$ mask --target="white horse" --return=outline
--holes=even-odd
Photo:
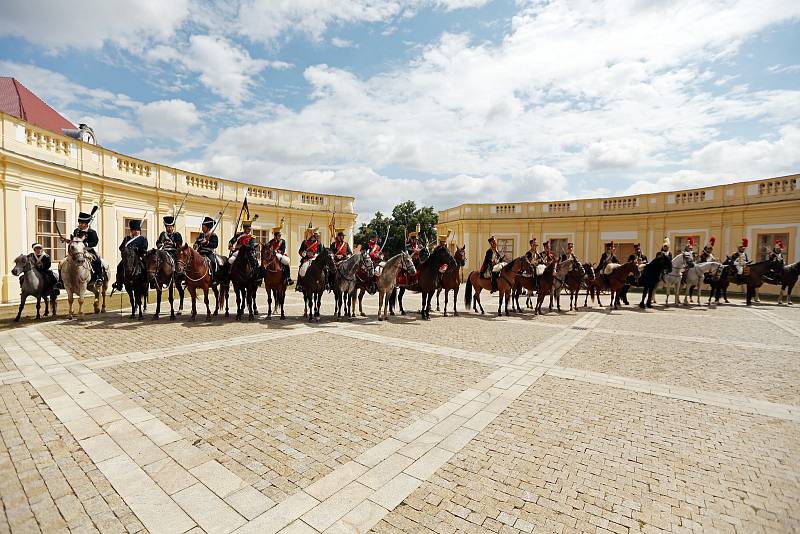
[[[94,313],[106,312],[105,298],[107,289],[108,271],[107,265],[103,262],[104,280],[100,288],[98,283],[90,284],[92,273],[91,263],[86,254],[85,242],[72,236],[68,246],[68,255],[60,264],[60,275],[67,293],[69,308],[69,317],[73,319],[73,304],[76,294],[78,299],[78,318],[82,317],[82,309],[84,301],[84,293],[88,290],[94,294]],[[102,293],[102,308],[99,300]]]
[[[390,296],[397,284],[397,275],[401,268],[405,270],[408,274],[412,276],[416,275],[416,270],[412,258],[405,250],[386,261],[381,273],[377,277],[376,283],[379,295],[378,320],[387,320]]]
[[[698,263],[686,270],[686,277],[684,301],[684,305],[688,305],[692,300],[689,296],[690,287],[697,287],[697,304],[700,304],[700,297],[705,274],[711,272],[715,274],[724,266],[720,263],[713,260],[708,262]],[[710,295],[708,304],[710,305],[711,301]]]
[[[680,305],[679,296],[683,270],[693,265],[693,257],[691,252],[683,252],[674,257],[672,261],[672,271],[663,275],[660,282],[655,289],[659,287],[664,287],[666,296],[665,302],[665,306],[669,304],[669,297],[671,288],[674,292],[675,296],[675,305]]]

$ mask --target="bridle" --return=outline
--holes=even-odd
[[[204,279],[209,273],[209,264],[205,261],[203,262],[206,268],[205,273],[195,280],[188,275],[188,271],[186,263],[183,259],[183,255],[181,253],[177,262],[177,269],[180,275],[182,273],[185,279],[192,282],[198,282]],[[195,252],[194,249],[185,249],[187,250],[191,250],[191,256],[193,260]]]
[[[174,283],[175,275],[175,265],[171,254],[163,249],[157,249],[155,254],[156,264],[156,270],[147,269],[148,279],[157,282],[158,280],[158,274],[161,270],[161,266],[167,261],[162,258],[162,255],[167,257],[171,264],[173,262],[173,270],[171,274],[169,282],[162,287],[167,287]]]

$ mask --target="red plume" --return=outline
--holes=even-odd
[[[742,238],[742,245],[743,247],[747,247],[749,243],[749,240],[746,238]]]
[[[784,248],[784,246],[781,240],[776,240],[776,244],[782,249]]]
[[[711,238],[710,236],[709,243],[714,246],[716,239],[713,235]]]
[[[688,242],[690,246],[694,247],[695,243],[693,238],[692,237],[688,237]]]

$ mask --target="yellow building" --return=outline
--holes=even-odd
[[[246,195],[251,213],[260,215],[252,227],[260,240],[270,240],[269,230],[285,218],[283,236],[292,255],[293,268],[297,269],[298,257],[296,253],[309,223],[320,229],[323,244],[332,239],[326,228],[335,210],[337,227],[347,228],[351,241],[356,217],[352,197],[303,192],[250,184],[197,174],[127,156],[68,135],[62,135],[6,113],[0,113],[0,184],[3,196],[0,205],[0,237],[0,302],[14,302],[19,300],[19,281],[10,273],[16,255],[29,253],[33,242],[43,243],[55,261],[63,258],[66,249],[58,241],[54,222],[65,235],[76,227],[78,211],[89,212],[94,205],[101,206],[92,225],[99,235],[102,258],[113,266],[119,261],[118,246],[127,231],[128,219],[143,219],[143,232],[152,244],[163,227],[162,216],[170,215],[188,192],[186,203],[177,222],[177,229],[190,244],[200,229],[200,224],[205,214],[215,218],[227,206],[218,229],[222,253],[226,252],[227,241],[232,237],[242,201]]]
[[[494,234],[501,250],[510,256],[519,256],[529,249],[529,240],[535,236],[540,244],[547,239],[554,243],[553,250],[559,254],[569,241],[575,243],[575,253],[582,261],[597,262],[603,251],[603,244],[610,241],[617,243],[617,256],[624,261],[632,250],[635,243],[640,243],[645,254],[652,258],[662,245],[665,235],[670,241],[672,251],[682,249],[687,239],[693,237],[699,251],[712,235],[717,238],[714,253],[719,258],[735,251],[744,236],[751,243],[748,252],[753,260],[763,260],[776,239],[785,244],[784,258],[787,264],[800,260],[800,190],[798,186],[799,174],[788,176],[679,191],[618,197],[542,202],[529,202],[486,204],[464,204],[439,212],[439,225],[454,231],[453,243],[467,244],[469,270],[479,268],[488,245],[487,238]]]

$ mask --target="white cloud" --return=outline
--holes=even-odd
[[[772,74],[787,73],[791,73],[800,72],[800,64],[785,65],[777,64],[771,66],[767,68],[767,72]]]
[[[337,37],[333,37],[331,40],[331,45],[338,48],[358,48],[358,45],[352,41],[345,39]]]
[[[169,139],[187,140],[194,132],[200,121],[200,115],[193,103],[177,99],[150,102],[138,108],[138,115],[144,131],[148,136]]]
[[[119,117],[115,117],[99,115],[83,115],[78,122],[87,124],[92,127],[96,135],[98,145],[106,146],[110,143],[116,143],[128,139],[135,139],[142,135],[141,131],[130,121]]]
[[[166,2],[157,0],[83,0],[79,2],[55,2],[44,0],[4,0],[0,5],[0,35],[11,35],[21,37],[37,45],[57,50],[69,47],[81,49],[97,49],[108,43],[133,50],[142,50],[148,42],[168,40],[188,14],[188,0],[171,0]]]

